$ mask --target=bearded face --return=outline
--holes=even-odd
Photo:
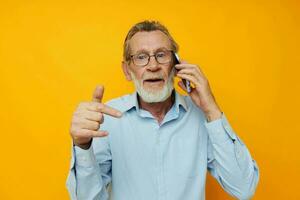
[[[169,39],[163,32],[159,31],[152,31],[150,32],[138,32],[131,38],[129,42],[131,52],[131,55],[139,55],[141,52],[150,56],[147,65],[141,66],[135,65],[135,62],[130,62],[123,65],[123,70],[125,74],[127,79],[133,81],[137,92],[144,102],[153,103],[165,101],[171,95],[174,88],[173,84],[174,80],[175,70],[171,59],[169,62],[162,63],[155,55],[160,55],[159,52],[166,50],[170,51],[171,47],[171,43]]]

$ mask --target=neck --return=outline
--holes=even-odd
[[[171,108],[175,100],[175,91],[173,91],[171,95],[166,100],[162,102],[152,103],[148,103],[142,100],[143,99],[139,96],[138,95],[139,104],[140,108],[149,111],[157,120],[160,125],[166,114]]]

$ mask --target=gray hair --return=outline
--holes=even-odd
[[[174,52],[178,52],[179,47],[178,45],[171,35],[166,27],[159,22],[157,21],[153,21],[145,20],[134,25],[128,32],[124,42],[123,49],[123,57],[124,61],[129,61],[130,59],[130,51],[129,42],[130,40],[136,33],[146,31],[144,32],[149,32],[158,30],[164,33],[169,39],[171,43],[171,48]]]

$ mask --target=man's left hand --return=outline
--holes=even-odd
[[[202,71],[198,66],[193,64],[189,64],[185,62],[181,62],[181,63],[174,66],[178,70],[177,75],[179,78],[189,80],[194,87],[191,87],[191,91],[192,92],[188,93],[191,98],[196,105],[204,112],[208,121],[211,121],[217,119],[221,117],[222,113],[219,107],[216,102],[215,98],[210,88],[209,83],[207,79]],[[178,84],[183,90],[187,92],[187,90],[181,79]]]

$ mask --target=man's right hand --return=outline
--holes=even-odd
[[[84,149],[88,149],[90,147],[91,143],[93,137],[104,137],[108,135],[108,132],[99,130],[100,126],[103,122],[104,118],[103,114],[107,114],[114,117],[119,117],[123,116],[121,112],[106,105],[101,103],[104,91],[104,86],[97,86],[93,94],[93,100],[90,102],[83,102],[79,104],[76,110],[73,115],[70,129],[70,133],[72,138],[75,145],[80,147]]]

